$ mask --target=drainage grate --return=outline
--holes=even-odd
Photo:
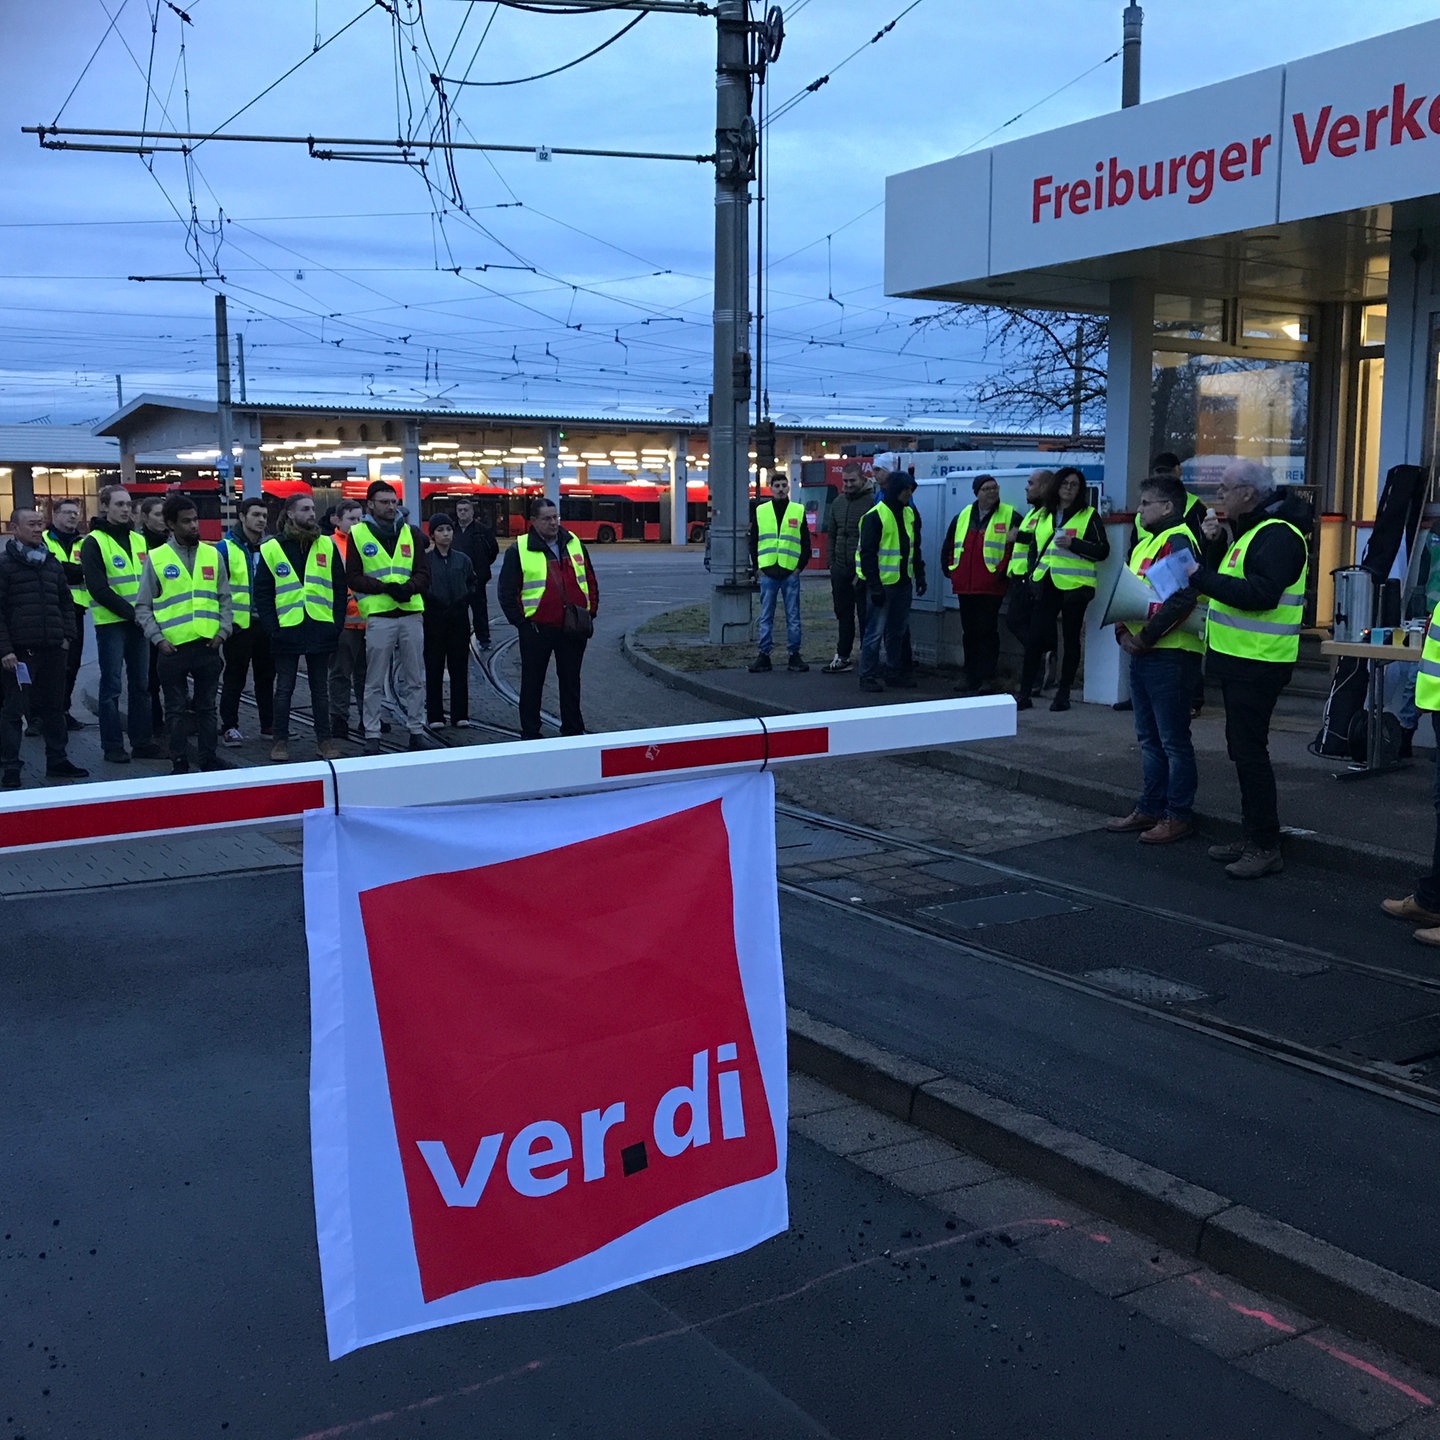
[[[1260,968],[1295,977],[1305,977],[1327,973],[1330,967],[1326,962],[1278,949],[1241,942],[1228,942],[1208,947],[1208,953],[1224,959],[1237,961]]]
[[[1083,972],[1082,978],[1109,990],[1146,1003],[1177,1004],[1191,1003],[1215,998],[1205,990],[1142,970],[1127,968],[1110,968]]]
[[[1019,891],[945,903],[920,909],[917,913],[954,929],[969,930],[1086,911],[1087,908],[1039,891]]]

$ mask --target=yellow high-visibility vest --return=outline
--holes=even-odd
[[[219,574],[221,561],[217,549],[203,541],[197,546],[193,566],[188,565],[171,543],[160,545],[148,551],[148,559],[155,576],[157,591],[152,608],[155,620],[165,640],[177,647],[194,640],[212,640],[218,635],[220,627]]]
[[[1214,598],[1209,601],[1206,630],[1206,643],[1209,649],[1235,657],[1279,663],[1293,663],[1297,660],[1308,569],[1308,552],[1306,564],[1290,589],[1283,593],[1274,609],[1260,612],[1237,610]],[[1270,517],[1245,533],[1231,548],[1221,566],[1220,573],[1244,576],[1245,557],[1254,538],[1270,525],[1284,525],[1304,542],[1303,533],[1285,521]]]
[[[1169,526],[1158,533],[1142,532],[1127,562],[1132,572],[1142,577],[1172,536],[1183,536],[1193,541],[1193,534],[1184,523]],[[1155,649],[1178,649],[1203,654],[1204,642],[1200,636],[1177,627],[1155,642]],[[1127,628],[1132,635],[1137,635],[1144,629],[1144,622],[1127,622]]]
[[[117,596],[133,605],[138,597],[143,560],[146,552],[143,538],[132,532],[129,548],[124,548],[108,533],[96,529],[91,536],[100,552],[109,584]],[[125,618],[107,608],[92,597],[91,611],[96,626],[123,622]]]
[[[520,603],[526,619],[535,614],[545,591],[551,557],[549,550],[543,547],[540,551],[533,550],[526,539],[519,543],[519,558],[521,570]],[[576,535],[567,533],[565,552],[571,563],[588,607],[591,595],[583,548]]]
[[[883,586],[897,585],[901,578],[901,552],[899,530],[893,510],[886,504],[880,501],[866,514],[878,514],[881,527],[881,535],[877,553],[878,579]],[[913,579],[915,568],[915,510],[908,504],[903,512],[907,541],[906,578]],[[860,548],[857,544],[855,565],[857,578],[868,581],[877,577],[867,577],[863,571]]]
[[[359,546],[363,574],[368,578],[382,584],[402,584],[410,579],[414,566],[414,535],[408,526],[401,525],[393,554],[386,551],[367,521],[361,521],[352,526],[349,542]],[[423,595],[415,594],[400,602],[382,594],[359,594],[356,598],[361,616],[367,617],[383,609],[397,609],[403,613],[420,613],[424,607]]]
[[[1085,507],[1068,520],[1052,519],[1052,536],[1033,572],[1033,578],[1039,581],[1047,572],[1058,590],[1069,590],[1096,586],[1096,562],[1079,556],[1072,551],[1056,547],[1053,536],[1060,531],[1071,531],[1075,537],[1082,537],[1095,513],[1093,507]]]
[[[261,557],[274,576],[277,623],[282,628],[298,626],[305,617],[322,622],[333,620],[333,569],[335,562],[335,549],[330,537],[320,535],[312,544],[308,552],[303,575],[297,575],[278,538],[270,537],[261,546]]]
[[[800,568],[802,556],[801,528],[804,518],[804,507],[796,501],[789,501],[778,521],[774,505],[769,501],[761,501],[756,510],[757,532],[757,568],[762,571],[775,566],[787,571],[794,571]]]
[[[68,553],[55,535],[48,528],[44,536],[45,545],[52,555],[61,563],[78,563],[78,552],[80,537],[76,536],[76,543],[73,551]],[[73,601],[83,608],[88,608],[90,604],[89,594],[82,580],[78,582],[68,582]]]
[[[1009,529],[1013,522],[1014,508],[1001,502],[985,521],[982,539],[982,561],[992,574],[997,571],[1003,558]],[[965,543],[969,535],[973,503],[961,511],[955,522],[954,543],[952,548],[953,563],[945,572],[952,575],[959,566]]]

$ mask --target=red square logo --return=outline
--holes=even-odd
[[[399,551],[402,556],[409,557],[411,554],[411,547],[409,543],[401,543],[399,547]]]
[[[323,550],[318,550],[315,555],[315,561],[318,568],[328,568],[328,553]]]
[[[776,1142],[747,1012],[735,947],[728,833],[718,801],[536,856],[385,885],[362,893],[360,903],[422,1292],[428,1302],[489,1281],[540,1274],[574,1261],[681,1204],[775,1171]],[[642,877],[665,874],[663,894]]]
[[[213,580],[215,577],[215,571],[213,566],[201,566],[201,572],[202,578],[208,580]]]

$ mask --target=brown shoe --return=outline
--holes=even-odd
[[[1137,810],[1132,810],[1127,816],[1109,819],[1105,825],[1106,830],[1112,833],[1125,833],[1150,830],[1161,823],[1161,817],[1147,815]]]
[[[343,757],[344,752],[339,740],[332,738],[327,738],[319,741],[317,746],[318,754],[321,759],[332,760]]]
[[[1140,843],[1158,845],[1176,842],[1190,837],[1194,832],[1193,823],[1173,817],[1165,817],[1152,827],[1140,834],[1138,838]]]
[[[1386,899],[1381,902],[1381,909],[1389,916],[1414,924],[1434,927],[1440,925],[1440,914],[1420,906],[1413,893],[1401,899]]]
[[[270,760],[278,762],[289,761],[288,739],[276,739],[270,753]]]
[[[1431,947],[1440,948],[1440,926],[1419,929],[1414,932],[1413,938],[1423,944]]]
[[[1225,867],[1226,873],[1233,878],[1245,880],[1258,878],[1283,871],[1283,859],[1280,849],[1264,849],[1251,845],[1246,845],[1240,858]]]

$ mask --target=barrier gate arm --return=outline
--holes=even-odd
[[[1011,696],[992,696],[757,718],[444,750],[77,785],[7,793],[0,800],[0,853],[298,819],[307,810],[344,806],[383,807],[516,799],[597,791],[680,778],[757,770],[805,760],[891,753],[1015,735],[1017,714]]]

